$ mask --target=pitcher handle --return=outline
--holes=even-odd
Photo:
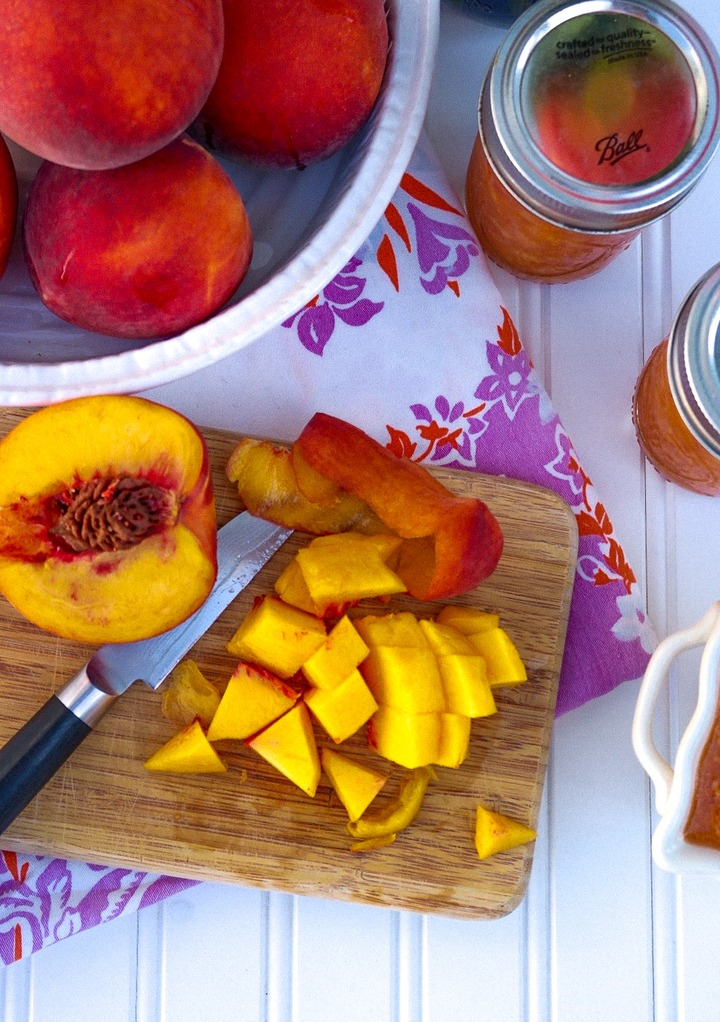
[[[649,776],[655,788],[655,804],[658,812],[661,816],[665,811],[674,775],[672,767],[658,752],[652,733],[652,725],[657,701],[663,683],[675,658],[683,651],[702,645],[715,648],[720,641],[720,601],[713,604],[699,621],[685,629],[677,631],[660,642],[650,659],[641,684],[636,705],[632,729],[632,743],[636,756]]]

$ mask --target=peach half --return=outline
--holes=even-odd
[[[388,55],[388,28],[383,0],[261,0],[224,0],[225,40],[220,70],[194,129],[206,144],[230,156],[241,157],[263,166],[299,168],[326,158],[345,144],[367,119],[379,94]]]
[[[188,127],[202,107],[219,68],[223,42],[222,0],[195,0],[185,3],[169,3],[165,0],[65,0],[61,3],[48,3],[43,0],[26,0],[4,5],[0,25],[0,131],[37,156],[68,166],[86,169],[106,169],[136,161],[163,147]]]
[[[175,334],[208,318],[228,300],[246,274],[252,255],[252,234],[244,204],[234,184],[215,158],[187,136],[182,136],[159,151],[131,165],[100,171],[76,170],[46,162],[40,168],[30,189],[24,219],[24,248],[31,279],[43,303],[58,316],[76,326],[102,334],[131,339],[151,339]]]
[[[0,592],[30,621],[49,632],[90,644],[131,641],[155,635],[181,622],[204,602],[216,577],[216,518],[208,455],[204,440],[193,424],[177,412],[142,398],[123,396],[99,396],[73,399],[34,412],[12,429],[0,443]]]

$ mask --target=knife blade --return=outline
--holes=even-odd
[[[218,531],[217,546],[218,573],[214,587],[203,605],[179,625],[155,637],[130,643],[109,644],[98,649],[76,675],[42,707],[0,750],[0,834],[8,826],[44,786],[96,725],[115,700],[138,680],[156,689],[220,614],[249,583],[291,534],[291,530],[271,524],[244,511]]]

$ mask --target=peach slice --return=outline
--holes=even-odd
[[[407,647],[421,649],[429,649],[429,645],[416,617],[411,612],[403,611],[382,615],[367,615],[354,619],[354,625],[369,647],[380,646]]]
[[[360,670],[375,698],[379,704],[390,706],[405,713],[422,713],[441,712],[446,708],[441,678],[436,658],[432,650],[409,647],[376,646],[372,648],[360,666]]]
[[[298,702],[286,713],[245,743],[311,797],[315,796],[321,773],[320,758],[315,739],[309,712],[303,702]]]
[[[500,617],[498,613],[484,611],[471,606],[448,604],[438,613],[435,620],[438,624],[449,625],[466,635],[472,634],[493,627],[500,626]]]
[[[188,726],[196,717],[204,729],[208,727],[214,716],[220,701],[220,694],[216,688],[204,675],[194,660],[186,657],[172,671],[169,679],[162,692],[162,713],[167,719],[181,727]]]
[[[317,537],[307,546],[299,550],[275,584],[276,591],[287,602],[322,617],[338,615],[361,600],[403,593],[406,587],[401,579],[387,564],[402,542],[399,537],[383,534],[367,536],[352,531]]]
[[[456,769],[463,763],[468,754],[471,729],[471,721],[469,717],[459,713],[451,713],[447,712],[440,715],[440,735],[437,756],[434,762],[435,765],[445,766]]]
[[[124,642],[155,635],[181,622],[204,602],[216,577],[216,518],[208,455],[204,440],[192,423],[177,412],[142,398],[123,396],[99,396],[69,400],[30,414],[0,442],[0,591],[28,620],[57,635],[89,643]]]
[[[442,714],[434,712],[422,713],[405,713],[392,707],[381,705],[371,719],[368,726],[368,743],[378,754],[391,761],[411,769],[436,763],[441,749]]]
[[[482,500],[456,496],[422,466],[396,456],[363,431],[344,420],[317,412],[303,429],[289,453],[264,441],[242,441],[231,455],[227,468],[228,478],[237,484],[239,494],[249,511],[280,524],[316,534],[349,531],[368,533],[391,533],[403,539],[394,568],[412,597],[424,601],[445,599],[473,589],[494,570],[502,553],[503,533],[496,518]],[[318,484],[317,475],[326,481]]]
[[[472,589],[495,569],[501,554],[503,539],[501,527],[489,509],[480,499],[457,497],[421,466],[406,459],[400,459],[357,427],[341,419],[317,412],[306,425],[295,443],[308,464],[343,490],[365,502],[389,530],[405,540],[395,569],[405,583],[408,593],[420,600],[444,599]]]
[[[387,782],[388,775],[368,765],[329,748],[323,747],[320,754],[322,767],[330,781],[335,792],[348,813],[348,818],[352,822],[358,819],[365,811]]]
[[[295,449],[254,438],[242,438],[234,448],[227,462],[226,473],[229,480],[237,485],[239,494],[246,508],[254,514],[290,528],[299,528],[312,534],[332,533],[352,529],[364,533],[383,531],[382,524],[364,502],[346,493],[311,469],[297,454]]]
[[[227,768],[211,745],[198,721],[194,720],[180,731],[145,761],[144,766],[149,771],[180,773],[216,773],[225,772]]]
[[[467,654],[476,653],[475,647],[465,635],[452,626],[435,621],[421,619],[418,623],[428,641],[429,646],[438,657],[450,654],[467,653]]]
[[[519,684],[527,680],[527,670],[518,650],[508,633],[502,627],[495,627],[473,634],[468,637],[487,664],[487,679],[491,686],[514,685]]]
[[[486,660],[479,654],[451,653],[438,656],[438,665],[441,677],[446,707],[448,711],[464,715],[470,718],[489,716],[497,712],[497,707],[488,678]]]
[[[232,674],[207,733],[210,741],[225,739],[245,739],[252,736],[279,717],[294,705],[300,694],[283,683],[268,671],[241,662]]]
[[[360,817],[357,821],[350,821],[347,825],[347,830],[356,840],[351,847],[351,851],[364,851],[391,842],[399,832],[407,828],[416,818],[422,808],[430,782],[437,779],[435,772],[429,764],[415,768],[411,768],[401,780],[395,796],[381,807]]]
[[[482,805],[478,805],[476,811],[475,845],[479,858],[484,860],[495,854],[533,841],[537,836],[535,831],[518,821],[496,811],[493,811]]]

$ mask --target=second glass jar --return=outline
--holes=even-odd
[[[687,489],[710,496],[720,496],[720,266],[715,266],[701,279],[684,301],[674,321],[669,337],[654,349],[638,378],[633,399],[633,419],[639,444],[648,460],[664,478]]]

